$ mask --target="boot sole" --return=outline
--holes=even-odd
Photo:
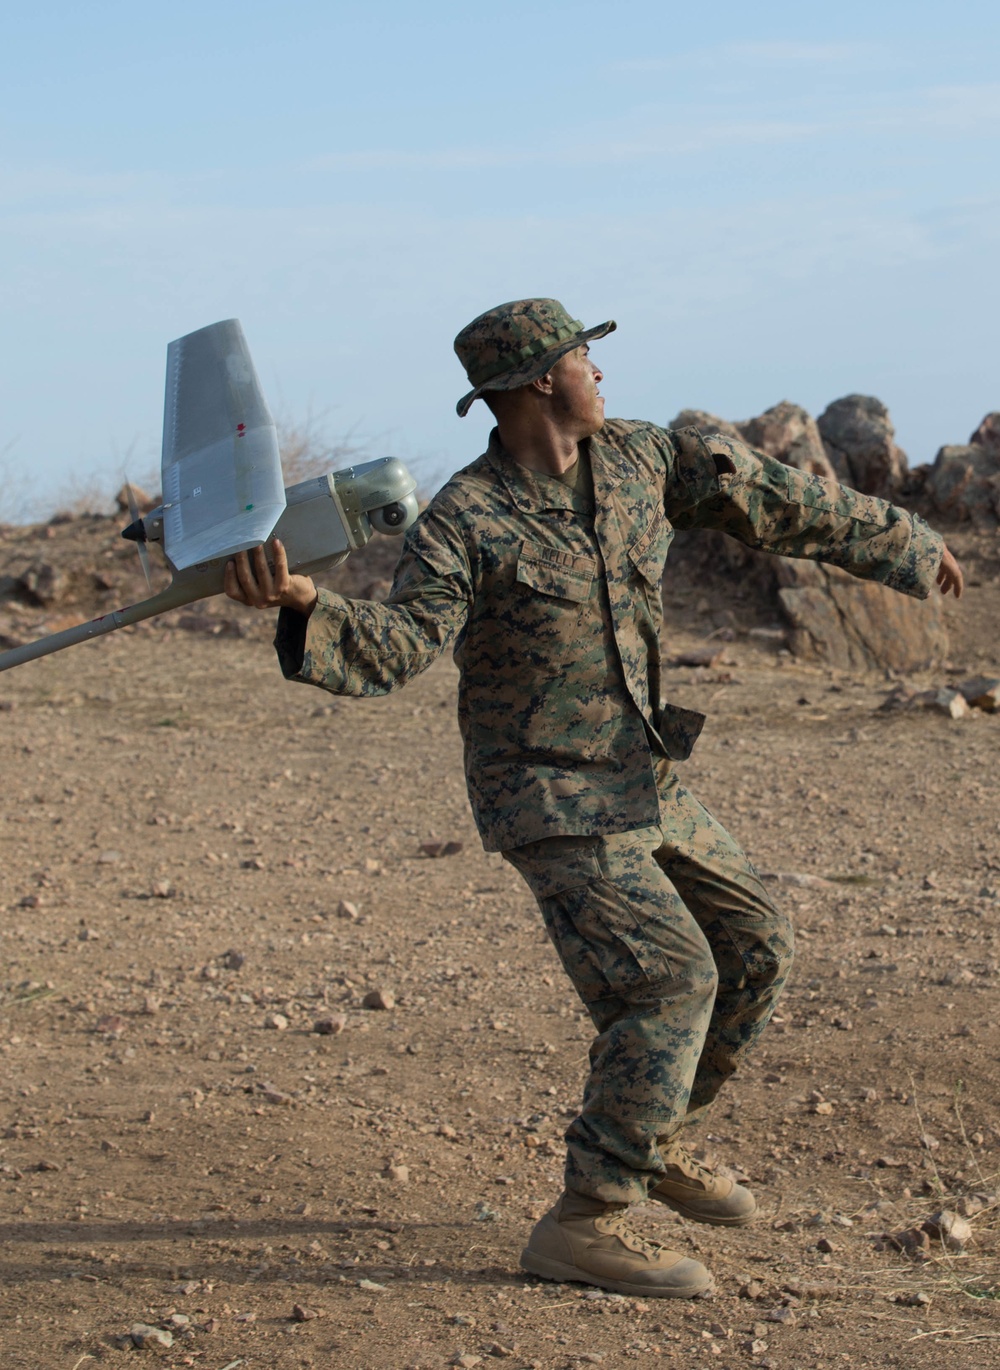
[[[692,1298],[714,1287],[711,1276],[698,1283],[675,1287],[633,1283],[588,1274],[581,1269],[538,1255],[526,1247],[520,1255],[520,1267],[529,1273],[558,1283],[577,1282],[604,1288],[613,1292],[640,1297],[663,1297]]]
[[[715,1226],[736,1227],[747,1225],[753,1222],[758,1215],[757,1207],[748,1213],[734,1216],[710,1216],[701,1211],[691,1209],[679,1201],[673,1200],[650,1191],[648,1198],[672,1209],[689,1220]]]

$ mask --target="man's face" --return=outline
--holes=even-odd
[[[576,428],[578,440],[591,436],[604,425],[604,400],[597,389],[604,375],[589,357],[589,346],[585,344],[568,353],[555,364],[550,373],[553,383],[553,404],[569,426]]]

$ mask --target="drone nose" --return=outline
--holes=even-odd
[[[141,518],[135,520],[122,530],[121,536],[126,539],[134,542],[141,543],[145,542],[147,538],[144,522]]]

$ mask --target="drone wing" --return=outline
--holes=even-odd
[[[210,325],[168,344],[161,475],[164,506],[163,542],[167,556],[177,571],[259,545],[269,537],[286,504],[277,436],[239,321],[232,319]]]

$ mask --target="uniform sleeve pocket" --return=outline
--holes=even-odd
[[[663,575],[665,561],[670,544],[674,536],[674,529],[662,510],[658,510],[643,533],[628,549],[628,557],[637,571],[653,585],[658,585]]]
[[[577,602],[589,600],[597,567],[596,558],[569,553],[524,542],[518,560],[516,577],[517,581],[547,596]]]

